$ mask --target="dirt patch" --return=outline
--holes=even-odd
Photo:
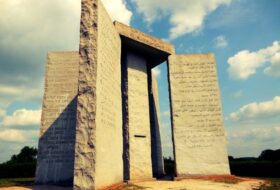
[[[266,181],[262,180],[249,178],[244,178],[233,176],[207,176],[205,177],[194,177],[186,179],[180,179],[176,181],[154,181],[134,183],[134,185],[138,186],[139,187],[144,187],[148,190],[252,190],[257,188],[266,183],[264,182]],[[127,190],[125,186],[124,190]]]
[[[244,178],[233,176],[207,176],[205,177],[194,177],[186,179],[180,179],[176,181],[157,181],[135,182],[136,183],[125,185],[127,186],[117,188],[116,190],[251,190],[258,189],[268,183],[264,180],[249,178]],[[69,188],[46,187],[42,186],[36,187],[14,187],[0,188],[0,190],[29,190],[33,189],[44,190],[65,190]]]

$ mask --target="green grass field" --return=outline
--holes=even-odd
[[[33,184],[34,180],[34,178],[3,178],[1,179],[0,180],[0,187],[4,187],[17,186],[31,186]]]
[[[260,187],[256,189],[253,190],[280,190],[280,178],[260,178],[266,180],[270,182],[270,185],[269,186],[265,185],[263,185]]]

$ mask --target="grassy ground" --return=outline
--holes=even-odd
[[[264,180],[266,180],[270,182],[270,184],[268,185],[263,185],[260,187],[256,189],[253,190],[280,190],[280,178],[264,178]]]
[[[34,178],[3,178],[1,179],[0,180],[0,187],[4,187],[17,186],[29,186],[33,184],[34,180]]]
[[[3,178],[5,179],[0,179],[0,187],[4,187],[19,186],[32,186],[33,182],[34,182],[34,178],[6,178],[8,179]],[[266,180],[270,182],[270,185],[263,185],[260,187],[253,190],[280,190],[280,178],[264,178],[264,180]],[[127,185],[127,186],[117,189],[118,190],[143,190],[147,188],[143,187],[142,187],[134,185]],[[224,181],[218,181],[216,182],[233,183],[238,183],[238,181],[226,180]]]
[[[121,187],[115,190],[144,190],[147,188],[139,186],[131,184],[130,184],[128,185],[127,185],[123,187]]]

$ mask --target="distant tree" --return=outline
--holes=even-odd
[[[30,177],[34,177],[35,175],[36,165],[37,149],[32,147],[24,146],[21,150],[19,154],[11,156],[10,160],[4,163],[0,164],[0,178],[15,178]]]
[[[33,147],[30,147],[26,146],[22,148],[19,154],[15,155],[13,155],[9,161],[8,160],[7,164],[21,163],[25,163],[36,162],[37,153],[37,149]]]
[[[268,149],[263,151],[262,152],[258,158],[260,160],[275,161],[280,161],[280,149],[276,150],[272,150]]]
[[[170,162],[174,162],[174,158],[173,160],[169,155],[168,159],[167,157],[163,157],[164,161]]]
[[[228,160],[231,161],[235,160],[234,159],[234,157],[232,156],[228,156]]]

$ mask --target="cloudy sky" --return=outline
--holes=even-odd
[[[228,140],[229,154],[236,157],[245,156],[257,156],[261,150],[269,148],[273,149],[280,148],[280,18],[280,1],[275,0],[174,0],[102,0],[113,19],[130,25],[140,30],[172,43],[176,46],[177,53],[204,53],[211,52],[215,53],[218,70],[226,131]],[[71,50],[78,50],[79,38],[80,0],[0,0],[0,162],[8,160],[12,154],[17,153],[24,145],[37,146],[39,130],[46,55],[48,51]],[[169,110],[166,77],[166,65],[162,64],[155,70],[159,84],[164,147],[164,156],[171,155]]]

